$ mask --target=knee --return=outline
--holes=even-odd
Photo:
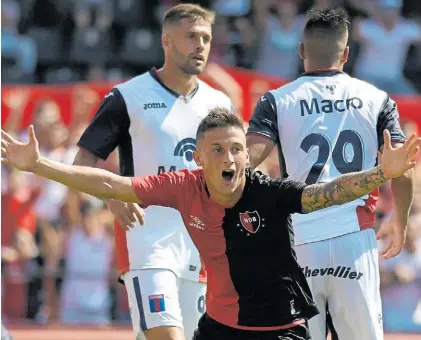
[[[163,326],[159,327],[153,328],[142,333],[137,334],[136,340],[186,340],[183,329],[173,326]]]

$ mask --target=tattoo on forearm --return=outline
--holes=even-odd
[[[387,181],[387,179],[384,175],[382,166],[378,166],[373,169],[362,172],[346,174],[330,182],[311,185],[305,188],[303,192],[302,199],[303,213],[307,213],[329,207],[335,205],[340,205],[352,201],[369,193]]]

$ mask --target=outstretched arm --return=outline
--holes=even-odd
[[[359,172],[346,174],[332,181],[326,183],[310,185],[303,190],[302,199],[303,214],[326,208],[334,205],[338,205],[346,203],[368,194],[390,179],[400,177],[406,172],[414,167],[416,163],[416,157],[421,143],[421,139],[413,135],[402,145],[395,147],[391,146],[391,139],[389,131],[385,129],[384,134],[385,142],[382,160],[382,164],[370,170]]]
[[[2,130],[1,135],[1,145],[2,161],[13,166],[19,170],[31,172],[42,177],[61,183],[73,189],[84,192],[102,199],[111,198],[131,202],[141,203],[133,187],[131,178],[119,176],[105,170],[82,166],[77,166],[67,165],[46,159],[40,155],[38,143],[34,131],[33,126],[29,126],[29,143],[25,144],[18,141]]]
[[[83,192],[102,199],[115,199],[127,202],[141,203],[135,192],[132,183],[132,179],[128,177],[119,176],[111,172],[101,169],[82,166],[67,165],[40,157],[35,166],[31,172],[37,175],[63,184],[78,191]]]
[[[308,213],[335,205],[340,205],[354,200],[367,194],[368,194],[388,180],[389,179],[385,177],[382,164],[370,170],[366,171],[346,174],[332,181],[326,183],[307,186],[303,191],[302,200],[303,213]]]

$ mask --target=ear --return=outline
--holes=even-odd
[[[161,41],[163,48],[168,48],[169,44],[169,37],[167,33],[165,32],[164,31],[161,37]]]
[[[202,167],[203,165],[203,161],[199,151],[195,150],[193,153],[193,157],[197,165],[197,166]]]
[[[347,46],[344,51],[343,54],[342,58],[341,59],[341,63],[344,64],[348,61],[349,53],[349,46]]]
[[[305,58],[305,52],[304,45],[302,41],[300,41],[299,46],[299,55],[301,60],[304,60]]]

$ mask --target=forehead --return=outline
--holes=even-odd
[[[198,17],[200,18],[184,18],[180,20],[176,23],[174,25],[174,29],[179,32],[193,32],[205,34],[211,34],[212,30],[211,24],[203,19],[203,18]]]
[[[244,144],[245,146],[246,141],[245,134],[244,130],[238,128],[232,127],[219,127],[221,128],[216,128],[209,130],[205,132],[202,138],[204,145],[210,146],[216,144],[223,145],[230,145],[235,143]]]

